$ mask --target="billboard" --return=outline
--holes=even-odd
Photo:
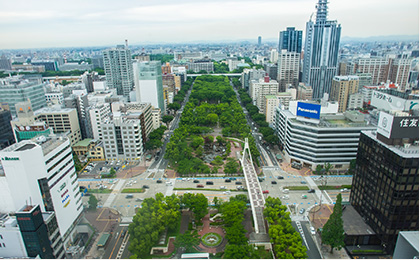
[[[320,117],[321,105],[317,104],[306,103],[302,102],[298,102],[297,107],[296,115],[299,116],[316,119],[320,119]]]
[[[372,93],[371,105],[379,109],[382,109],[388,111],[407,111],[413,109],[417,109],[419,108],[419,104],[418,100],[410,100],[406,99],[379,91],[374,90]]]
[[[419,138],[419,127],[418,125],[419,121],[419,117],[409,116],[393,116],[384,112],[380,112],[377,132],[384,136],[388,138]]]

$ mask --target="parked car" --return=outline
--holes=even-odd
[[[303,214],[305,212],[305,208],[301,208],[299,212],[301,214]]]
[[[127,199],[129,199],[133,198],[133,194],[128,194],[124,197]]]
[[[201,181],[197,180],[193,180],[193,183],[199,183]]]
[[[144,190],[145,189],[149,189],[150,187],[147,185],[143,185]]]
[[[220,186],[220,189],[226,189],[226,186]]]
[[[348,192],[350,191],[346,188],[344,188],[340,190],[342,191],[340,192]]]
[[[239,181],[238,181],[234,183],[237,185],[241,185],[243,183]]]
[[[308,193],[315,193],[315,190],[314,189],[310,189],[309,191],[308,189]]]
[[[206,185],[213,185],[214,184],[213,181],[208,181],[207,180]]]
[[[143,198],[138,198],[134,201],[139,202],[140,202],[144,200]]]
[[[225,179],[225,182],[231,182],[231,180],[229,179]]]
[[[205,185],[199,184],[198,183],[197,188],[203,188],[204,186]]]
[[[268,194],[270,192],[267,190],[263,190],[262,193],[264,194]]]
[[[284,177],[282,176],[277,176],[277,179],[284,179]]]
[[[275,181],[271,181],[271,184],[277,184],[277,182]]]

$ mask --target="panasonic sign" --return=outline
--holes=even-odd
[[[297,110],[296,115],[299,116],[316,119],[320,119],[320,115],[321,105],[308,103],[298,102],[297,106]]]

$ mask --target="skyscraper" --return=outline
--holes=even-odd
[[[307,23],[306,28],[306,38],[304,50],[303,75],[303,82],[313,87],[313,98],[320,99],[324,93],[329,93],[330,91],[333,77],[337,74],[339,45],[341,32],[341,26],[335,21],[327,21],[327,0],[319,0],[316,7],[317,9],[316,20],[314,23],[311,18]]]
[[[130,91],[132,91],[134,84],[133,73],[133,69],[131,59],[131,52],[126,46],[122,45],[117,45],[117,47],[103,51],[103,56],[106,78],[108,88],[113,88],[117,89],[117,95],[123,95],[128,101],[129,97]]]
[[[262,37],[260,35],[258,38],[258,46],[261,46],[262,41]]]
[[[280,32],[279,43],[279,53],[281,53],[281,50],[286,50],[289,52],[294,52],[301,53],[302,47],[302,31],[296,30],[295,31],[295,27],[287,27],[286,31],[282,31]]]

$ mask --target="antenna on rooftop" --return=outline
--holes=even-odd
[[[125,43],[127,49],[128,47],[128,40],[126,38]]]

